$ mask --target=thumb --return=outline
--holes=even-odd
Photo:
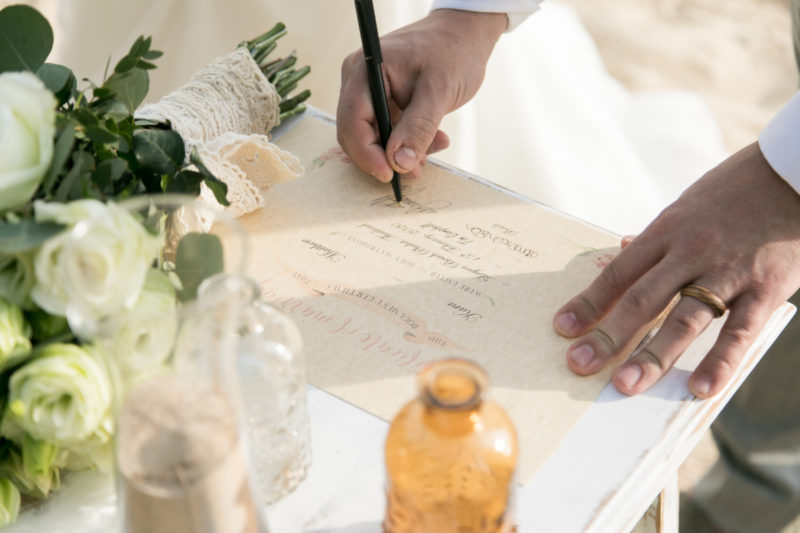
[[[417,167],[428,152],[435,139],[440,122],[447,111],[442,105],[441,97],[426,91],[416,91],[395,125],[386,147],[387,158],[391,166],[399,173],[407,173],[413,171]]]

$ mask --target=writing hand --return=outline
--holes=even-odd
[[[772,312],[800,286],[800,196],[774,172],[755,143],[737,153],[699,179],[618,254],[590,286],[562,307],[554,316],[554,327],[562,336],[578,338],[567,350],[568,365],[577,374],[588,375],[599,371],[614,356],[631,350],[635,333],[656,317],[685,285],[692,283],[702,286],[721,298],[729,310],[729,315],[714,345],[691,376],[688,387],[697,397],[706,398],[718,393],[730,379],[746,351]],[[624,394],[637,394],[648,389],[668,371],[686,348],[714,319],[712,308],[698,299],[684,296],[670,312],[659,331],[640,353],[615,369],[612,383]]]
[[[384,81],[393,116],[393,130],[384,152],[376,129],[362,50],[352,53],[343,61],[341,90],[337,111],[337,136],[341,147],[362,170],[385,182],[390,180],[393,172],[418,174],[427,154],[447,148],[450,139],[437,128],[445,114],[461,106],[475,95],[483,79],[486,63],[495,43],[507,26],[506,14],[480,13],[444,9],[434,11],[425,18],[389,34],[381,39]]]

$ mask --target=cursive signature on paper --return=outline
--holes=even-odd
[[[424,203],[419,202],[412,197],[424,191],[425,187],[402,187],[403,193],[403,201],[397,202],[393,194],[389,194],[381,196],[370,201],[371,206],[397,209],[407,213],[437,213],[452,206],[452,203],[446,200],[430,200]]]

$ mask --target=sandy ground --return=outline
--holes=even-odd
[[[788,0],[562,0],[578,11],[585,25],[595,39],[610,73],[632,89],[654,89],[677,88],[693,90],[705,97],[718,119],[725,139],[730,149],[736,149],[752,141],[769,119],[793,93],[798,85],[797,69],[794,63]]]
[[[769,119],[798,88],[798,76],[793,54],[788,0],[562,0],[577,10],[583,22],[595,40],[609,72],[631,89],[687,89],[697,92],[705,98],[718,120],[728,148],[733,151],[753,141]],[[718,452],[708,432],[680,470],[680,490],[690,489],[716,460]]]

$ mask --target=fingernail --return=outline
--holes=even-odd
[[[642,370],[640,366],[632,363],[631,365],[625,366],[616,371],[616,377],[623,385],[629,389],[634,387],[642,377]]]
[[[393,174],[392,173],[384,174],[379,174],[377,173],[373,175],[373,176],[380,181],[386,183],[390,182],[393,176]]]
[[[559,329],[565,333],[571,333],[576,330],[578,323],[577,318],[575,314],[571,312],[565,312],[559,313],[556,317],[556,323]]]
[[[696,396],[703,397],[707,396],[711,388],[711,384],[710,379],[706,376],[700,375],[693,380],[691,388],[693,392]]]
[[[403,146],[396,151],[394,155],[394,160],[396,165],[405,172],[409,172],[417,166],[417,153],[407,147]]]
[[[580,367],[586,367],[590,364],[594,357],[594,350],[589,344],[583,344],[570,350],[568,355],[575,364]]]

